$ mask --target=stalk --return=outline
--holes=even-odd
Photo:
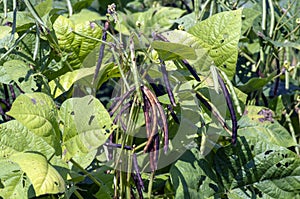
[[[38,54],[38,52],[40,48],[40,32],[38,26],[36,29],[36,38],[34,51],[33,56],[33,61],[35,61]]]
[[[73,10],[72,5],[70,0],[66,0],[69,13],[69,17],[71,17],[73,13]]]
[[[297,142],[297,140],[294,128],[291,121],[290,116],[293,112],[292,110],[290,114],[285,112],[285,114],[284,112],[285,118],[287,123],[293,139],[296,144]],[[295,150],[298,156],[300,154],[299,150],[299,146],[295,146]]]
[[[268,2],[270,9],[271,20],[270,21],[270,26],[269,35],[271,39],[272,37],[275,24],[275,18],[274,7],[272,1],[273,0],[268,0]]]
[[[131,57],[132,67],[130,67],[133,74],[134,79],[134,83],[137,90],[137,94],[139,102],[142,102],[142,100],[140,88],[138,73],[137,65],[136,63],[135,52],[133,40],[133,36],[131,36],[130,39],[130,43],[129,48],[131,53]]]
[[[13,22],[12,26],[11,39],[10,38],[11,42],[13,40],[16,29],[16,24],[17,10],[17,0],[13,0]],[[4,3],[4,7],[6,4],[7,3]]]
[[[148,188],[148,198],[150,199],[151,197],[152,190],[153,184],[155,173],[155,171],[152,171],[150,177]]]
[[[76,167],[83,173],[88,177],[100,188],[102,186],[101,182],[100,182],[93,176],[89,173],[83,168],[73,159],[71,157],[70,162]]]
[[[266,21],[267,11],[266,4],[266,0],[262,0],[262,18],[261,27],[264,32],[266,29]]]

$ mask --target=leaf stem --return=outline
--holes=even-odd
[[[99,187],[103,186],[102,185],[102,183],[100,182],[93,176],[83,168],[72,158],[71,157],[70,161],[73,165],[79,169],[88,177]]]
[[[153,183],[155,175],[155,171],[152,171],[150,177],[148,188],[148,198],[151,199],[151,195],[152,191]]]
[[[72,5],[70,0],[66,0],[69,13],[69,17],[71,17],[73,13],[73,10]]]
[[[294,128],[291,121],[290,116],[293,112],[293,110],[289,113],[284,112],[286,113],[284,113],[286,121],[286,123],[287,123],[293,139],[295,143],[297,143],[297,139],[296,137]],[[296,154],[299,155],[300,153],[298,143],[295,147]]]
[[[138,71],[136,62],[135,51],[134,47],[133,36],[130,37],[130,42],[129,46],[131,57],[131,62],[132,66],[130,68],[133,74],[134,79],[134,83],[137,90],[137,94],[139,102],[142,102],[142,98],[141,95],[139,79],[138,75]]]

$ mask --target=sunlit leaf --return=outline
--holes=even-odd
[[[16,153],[30,151],[35,151],[40,153],[44,155],[48,158],[50,159],[50,158],[54,153],[55,152],[53,147],[48,144],[42,137],[34,133],[28,129],[22,124],[19,122],[15,120],[1,124],[0,127],[0,148],[1,146],[0,156],[4,158],[7,158]]]
[[[96,153],[94,152],[97,148],[105,143],[112,130],[112,121],[107,111],[100,101],[92,96],[91,95],[80,98],[73,98],[68,100],[63,103],[61,107],[60,114],[61,121],[63,125],[62,127],[63,137],[64,153],[67,159],[74,157],[78,158],[82,157],[83,158],[91,155],[95,158]],[[90,163],[93,159],[93,158],[89,158]]]
[[[29,180],[24,179],[23,172],[21,171],[19,166],[15,163],[6,159],[1,159],[0,162],[0,196],[3,198],[20,199],[24,199],[28,198],[27,194],[24,194],[28,192],[28,185],[31,183],[27,181]]]
[[[195,50],[192,48],[185,45],[180,44],[176,43],[165,42],[161,41],[155,41],[151,43],[151,45],[159,54],[161,59],[167,61],[165,60],[180,59],[196,59],[196,57]]]
[[[65,191],[65,185],[64,181],[60,175],[47,161],[45,157],[39,154],[35,153],[21,153],[13,155],[10,159],[12,160],[12,161],[17,163],[20,167],[22,171],[26,173],[32,184],[36,194],[36,196],[39,196],[45,194],[51,194],[60,193]]]
[[[67,60],[73,69],[76,69],[80,67],[82,62],[89,53],[91,51],[99,44],[99,41],[90,38],[101,39],[102,29],[95,23],[88,20],[80,23],[75,23],[69,19],[60,15],[55,21],[53,25],[53,28],[55,31],[56,36],[58,40],[58,44],[63,52],[67,57]]]
[[[242,25],[241,20],[242,11],[240,8],[239,10],[222,12],[214,15],[205,20],[200,22],[188,30],[190,33],[197,37],[202,47],[207,50],[208,54],[213,60],[215,65],[225,72],[228,77],[232,79],[235,73],[236,64],[237,60],[238,52],[238,44],[241,33],[241,29]]]
[[[61,154],[60,138],[60,134],[58,126],[57,117],[57,111],[56,106],[51,97],[43,93],[31,93],[29,94],[23,94],[18,97],[14,102],[11,109],[7,114],[13,117],[25,126],[29,130],[44,140],[51,146],[55,149],[56,154]]]

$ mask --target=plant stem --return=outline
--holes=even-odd
[[[17,10],[17,0],[13,0],[13,19],[12,28],[11,37],[10,41],[11,41],[13,40],[16,29],[16,24]]]
[[[291,121],[290,116],[293,112],[293,110],[289,113],[284,112],[286,113],[284,113],[285,117],[287,123],[293,139],[295,143],[297,143],[297,139],[295,134],[295,130],[294,129]],[[300,154],[299,150],[299,146],[297,146],[299,145],[295,146],[295,150],[298,156]]]
[[[155,176],[155,171],[152,171],[150,177],[148,188],[148,198],[151,199],[152,190],[154,178]]]
[[[72,158],[71,157],[70,161],[73,165],[82,171],[82,173],[83,173],[88,177],[99,187],[103,186],[102,185],[102,183],[100,182],[93,176],[83,168]]]
[[[267,11],[266,0],[262,0],[262,18],[261,27],[264,32],[266,29],[266,21]]]
[[[69,17],[71,17],[73,13],[73,10],[72,5],[70,0],[66,0],[69,13]]]
[[[0,61],[3,59],[16,48],[19,43],[25,36],[35,28],[36,28],[36,25],[31,26],[23,35],[22,35],[17,39],[12,47],[5,53],[0,57]]]
[[[74,193],[78,199],[84,199],[83,195],[82,197],[81,194],[76,190],[74,190]]]
[[[268,2],[270,9],[271,20],[270,21],[270,25],[269,29],[270,27],[269,34],[270,38],[272,38],[274,28],[275,24],[275,18],[274,7],[272,1],[273,0],[268,0]]]
[[[131,62],[132,66],[130,67],[133,74],[134,79],[134,83],[137,90],[138,101],[141,102],[142,102],[142,97],[140,89],[140,85],[139,81],[138,72],[136,61],[134,45],[133,38],[133,36],[131,36],[130,39],[130,43],[129,45],[131,57]]]

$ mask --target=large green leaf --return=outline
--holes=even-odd
[[[25,126],[29,130],[44,140],[51,146],[55,149],[56,154],[61,154],[60,139],[60,134],[58,126],[57,117],[58,116],[56,106],[52,99],[47,95],[43,93],[31,93],[29,94],[23,94],[17,97],[13,104],[11,110],[7,114],[13,117]]]
[[[19,153],[10,157],[11,160],[19,165],[22,171],[26,173],[32,184],[35,191],[36,196],[39,196],[45,194],[53,194],[60,193],[65,191],[65,185],[64,181],[58,172],[48,163],[46,158],[43,156],[39,154],[35,153]]]
[[[263,193],[272,198],[300,198],[300,192],[299,188],[300,184],[299,177],[300,179],[300,159],[296,154],[286,148],[270,144],[258,141],[258,142],[249,144],[246,140],[242,138],[237,147],[232,146],[228,146],[217,151],[214,162],[216,166],[216,170],[227,190],[242,189],[248,189],[247,185],[251,185],[258,189]],[[256,148],[265,152],[259,153],[254,152]],[[267,148],[266,145],[270,145]],[[269,150],[265,149],[269,148]]]
[[[20,60],[12,60],[5,62],[0,68],[0,82],[2,83],[9,84],[13,82],[14,82],[25,92],[32,92],[37,89],[36,83],[32,73],[34,73],[33,72],[26,63]]]
[[[205,199],[217,194],[219,192],[224,191],[222,186],[219,182],[216,172],[211,168],[213,168],[212,161],[208,159],[205,159],[199,155],[201,153],[197,149],[193,149],[190,151],[188,151],[171,167],[170,172],[172,182],[176,191],[175,198],[198,199]]]
[[[20,171],[20,167],[15,163],[7,159],[1,159],[0,162],[0,191],[0,195],[2,198],[21,199],[26,199],[28,198],[27,194],[23,194],[28,192],[28,185],[26,187],[26,184],[31,184],[26,180],[25,181],[24,177],[22,173],[24,172]]]
[[[280,146],[287,147],[295,146],[296,144],[289,132],[275,120],[269,116],[262,113],[265,111],[269,112],[271,110],[261,107],[251,106],[247,106],[244,114],[240,119],[238,123],[239,127],[238,135],[245,136],[249,142],[255,142],[260,141]]]
[[[194,49],[196,54],[196,59],[187,59],[192,66],[197,70],[197,72],[202,74],[203,75],[207,75],[210,70],[210,67],[213,63],[213,59],[209,56],[208,52],[202,45],[201,41],[195,36],[187,32],[179,30],[173,30],[175,31],[170,31],[162,34],[172,43],[177,43],[183,45],[185,45]]]
[[[226,194],[225,191],[233,198],[251,198],[250,194],[255,195],[254,188],[257,189],[256,197],[262,194],[263,198],[300,198],[300,192],[299,188],[300,184],[300,160],[298,156],[287,148],[281,147],[260,141],[259,139],[255,142],[248,142],[244,137],[239,138],[236,146],[229,145],[217,150],[216,154],[211,154],[205,157],[200,157],[197,149],[188,152],[173,165],[170,171],[171,177],[176,193],[176,198],[206,198],[214,196],[219,198],[221,194]],[[242,191],[246,194],[241,194]]]
[[[66,100],[62,105],[60,111],[60,116],[62,124],[63,140],[63,144],[65,148],[64,152],[66,160],[67,159],[76,157],[78,161],[79,159],[87,158],[91,162],[96,155],[95,150],[100,146],[104,144],[112,131],[112,121],[107,111],[100,101],[93,96],[89,95],[81,98],[74,98]]]
[[[213,60],[215,65],[225,72],[230,79],[232,79],[235,73],[235,69],[237,60],[238,52],[238,44],[241,33],[241,29],[242,25],[241,20],[242,10],[241,9],[233,11],[230,11],[219,13],[205,20],[200,22],[193,27],[189,29],[189,33],[190,33],[197,37],[202,47],[207,50],[208,54]]]
[[[73,69],[76,69],[80,67],[83,60],[99,43],[98,41],[91,39],[92,38],[101,39],[102,29],[95,23],[88,20],[80,23],[76,24],[68,18],[61,16],[59,16],[55,21],[53,25],[54,30],[58,41],[59,46],[63,52],[63,56],[67,56],[67,60]]]
[[[44,155],[49,159],[54,153],[55,152],[52,146],[51,146],[40,136],[27,129],[24,125],[19,122],[15,120],[1,124],[0,127],[0,148],[1,146],[0,157],[2,157],[7,158],[14,154],[19,152],[34,151],[38,152]]]
[[[8,26],[0,26],[0,47],[1,49],[4,48],[7,50],[14,41],[11,41],[11,34],[12,28]],[[14,35],[15,38],[17,38],[17,35]]]
[[[180,59],[196,59],[196,57],[195,50],[192,48],[188,46],[177,43],[165,42],[159,41],[155,41],[151,43],[151,45],[154,49],[158,51],[159,54],[161,59],[167,61],[165,60]]]

